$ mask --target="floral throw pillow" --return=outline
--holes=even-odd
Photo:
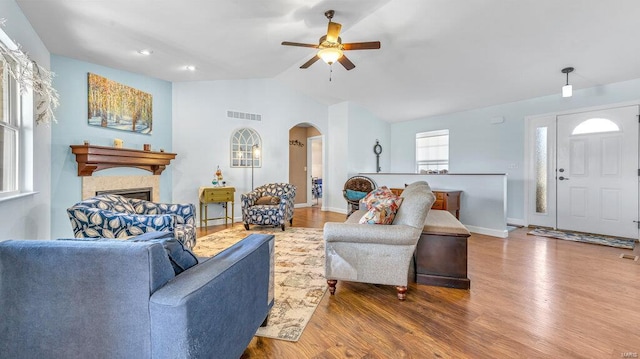
[[[360,224],[392,224],[395,217],[396,213],[402,202],[403,198],[395,195],[385,185],[369,193],[363,200],[364,203],[367,207],[368,211],[359,221]]]

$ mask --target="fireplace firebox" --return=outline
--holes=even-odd
[[[132,188],[126,189],[106,190],[96,191],[96,195],[109,194],[114,194],[123,196],[129,198],[139,199],[149,201],[151,201],[151,197],[153,188],[151,187],[147,187],[143,188]]]

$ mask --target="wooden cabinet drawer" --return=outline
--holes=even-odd
[[[436,196],[436,200],[444,200],[444,199],[446,195],[445,193],[441,192],[434,192],[435,196]]]
[[[444,209],[444,201],[442,200],[436,200],[433,205],[432,208],[432,209],[436,209],[439,210]]]
[[[233,201],[234,196],[234,192],[229,190],[221,191],[210,191],[206,190],[203,195],[204,201],[205,202],[220,202]]]

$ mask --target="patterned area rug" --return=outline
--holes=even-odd
[[[587,243],[597,244],[626,249],[633,249],[635,244],[635,240],[623,238],[604,236],[599,235],[555,230],[544,228],[536,228],[526,233],[528,234],[540,236]]]
[[[284,233],[280,228],[253,226],[247,232],[241,223],[231,228],[198,239],[194,252],[200,257],[211,257],[245,237],[254,233],[275,234],[275,302],[270,314],[267,327],[260,327],[255,335],[290,341],[297,341],[326,291],[327,286],[324,274],[324,243],[321,229],[293,227],[287,227]]]

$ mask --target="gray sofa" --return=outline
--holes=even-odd
[[[398,299],[405,300],[410,267],[415,249],[423,229],[426,217],[435,200],[434,195],[426,181],[418,181],[407,186],[402,193],[403,200],[391,225],[363,224],[357,223],[367,211],[362,209],[356,211],[343,223],[325,223],[324,228],[325,252],[325,274],[331,295],[335,294],[337,280],[361,282],[396,286]]]
[[[252,234],[221,253],[176,275],[163,244],[157,242],[69,240],[9,240],[0,243],[0,358],[239,358],[259,327],[264,322],[273,303],[273,235]]]

